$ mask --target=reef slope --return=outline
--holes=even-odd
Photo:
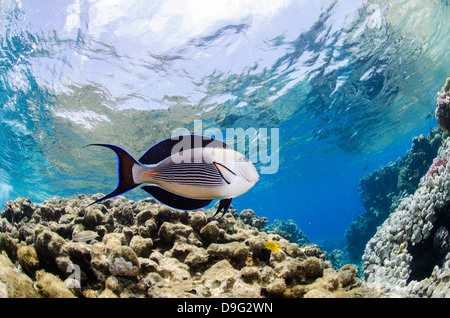
[[[397,207],[377,230],[375,234],[366,245],[363,257],[365,278],[367,282],[382,289],[391,296],[416,297],[450,298],[450,148],[450,141],[447,136],[427,172],[420,180],[417,190],[409,196],[402,199]],[[447,133],[450,126],[450,76],[438,96],[436,111],[436,117],[440,127]]]

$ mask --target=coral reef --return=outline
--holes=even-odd
[[[450,77],[448,77],[445,84],[441,90],[438,95],[436,108],[435,113],[436,118],[439,125],[444,131],[448,132],[450,128]]]
[[[448,232],[450,228],[450,166],[448,162],[450,155],[450,143],[447,139],[443,146],[439,150],[437,164],[431,167],[427,178],[422,178],[417,190],[411,195],[403,199],[398,207],[378,229],[375,235],[371,238],[366,247],[363,258],[364,264],[364,272],[367,282],[375,285],[392,295],[426,297],[450,297],[450,256],[449,247],[450,243]]]
[[[264,230],[266,232],[279,235],[292,243],[296,243],[300,246],[305,244],[309,244],[310,242],[306,235],[299,229],[296,223],[292,220],[284,221],[276,219],[275,218],[274,222],[265,227]]]
[[[245,209],[239,213],[239,217],[241,218],[244,223],[256,228],[261,231],[268,223],[268,221],[267,217],[260,217],[256,215],[255,214],[253,210],[249,209]]]
[[[332,266],[335,268],[339,268],[345,265],[345,262],[343,262],[344,258],[345,260],[346,258],[345,252],[339,249],[333,249],[332,251],[327,253],[327,260],[331,262]]]
[[[438,157],[433,160],[433,163],[429,169],[425,176],[425,180],[428,181],[428,179],[438,172],[439,168],[439,167],[444,166],[445,168],[445,166],[448,162],[447,158],[440,158]]]
[[[434,127],[427,136],[423,135],[413,138],[411,149],[406,152],[405,156],[399,158],[394,162],[382,167],[375,171],[369,173],[360,180],[359,190],[361,202],[365,209],[364,213],[357,216],[350,226],[346,230],[345,237],[347,241],[347,251],[351,259],[360,259],[369,240],[375,233],[378,226],[380,226],[395,209],[403,198],[413,193],[419,185],[420,179],[428,172],[433,173],[430,168],[436,155],[445,135],[439,127]]]
[[[243,218],[235,218],[231,212],[220,219],[211,219],[215,209],[192,211],[182,211],[169,208],[158,203],[151,197],[136,202],[119,196],[92,206],[86,206],[103,195],[98,194],[91,196],[80,195],[68,198],[54,197],[42,203],[32,203],[28,198],[20,198],[6,203],[4,211],[0,211],[0,297],[96,297],[100,298],[127,297],[377,297],[384,295],[378,289],[369,287],[355,276],[356,270],[351,264],[335,270],[327,260],[323,251],[316,245],[299,245],[288,241],[279,235],[257,230],[265,221],[248,210],[243,210]],[[99,235],[88,242],[73,241],[76,234],[86,230],[94,231]],[[270,252],[263,244],[269,240],[275,242],[282,248],[277,252]],[[256,227],[244,223],[242,219],[249,221]]]

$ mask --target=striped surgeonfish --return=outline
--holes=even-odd
[[[226,213],[231,203],[232,198],[236,197],[248,191],[259,180],[259,176],[253,164],[243,155],[221,141],[208,137],[196,135],[184,135],[163,140],[153,146],[137,161],[122,148],[108,144],[92,144],[88,146],[100,146],[109,148],[115,152],[118,158],[118,186],[114,191],[90,204],[94,204],[121,194],[143,184],[142,189],[148,193],[160,202],[174,208],[186,210],[194,210],[208,205],[215,199],[220,199],[218,208],[214,216],[223,210],[222,216]]]

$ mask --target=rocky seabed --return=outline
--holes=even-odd
[[[249,298],[274,297],[305,298],[330,297],[383,297],[383,292],[375,287],[370,287],[355,276],[357,270],[355,266],[348,264],[334,270],[323,252],[316,244],[300,245],[290,242],[278,235],[264,232],[243,222],[234,208],[221,219],[211,219],[215,209],[191,211],[180,211],[160,204],[151,198],[135,201],[117,197],[89,207],[86,206],[103,195],[97,194],[90,196],[81,195],[68,198],[54,197],[42,203],[32,203],[27,197],[6,202],[5,210],[0,212],[0,297],[42,297],[127,298],[131,297],[172,298],[242,297]],[[97,232],[98,238],[85,242],[73,241],[75,234],[88,230]],[[258,223],[258,217],[248,208],[245,213],[246,219],[251,224]],[[272,252],[263,245],[267,241],[272,241],[280,245],[281,251]]]

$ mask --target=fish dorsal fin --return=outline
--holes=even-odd
[[[224,181],[228,184],[230,184],[233,175],[237,175],[235,173],[224,165],[217,162],[213,162],[214,165],[220,174]]]
[[[211,203],[212,200],[204,199],[195,199],[189,198],[175,194],[157,186],[151,185],[146,185],[141,188],[152,196],[157,200],[162,203],[173,208],[184,210],[193,210],[201,208]]]
[[[197,135],[182,135],[163,140],[154,145],[146,151],[142,157],[138,161],[143,164],[156,164],[169,157],[173,154],[183,150],[186,150],[196,148],[212,147],[216,148],[231,149],[231,147],[219,140],[210,137]]]

